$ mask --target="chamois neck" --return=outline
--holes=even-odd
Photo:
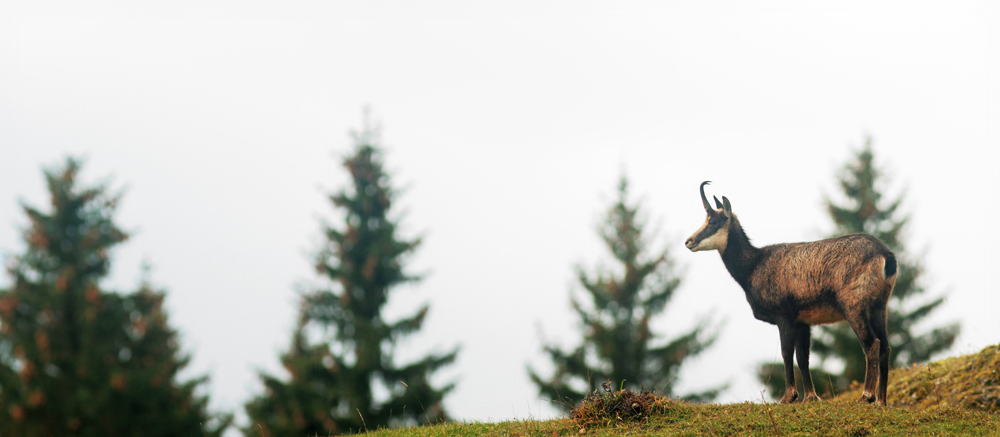
[[[760,249],[753,246],[735,215],[734,215],[729,225],[726,247],[720,254],[727,269],[731,275],[741,286],[745,291],[749,291],[749,278],[757,264],[757,260]]]

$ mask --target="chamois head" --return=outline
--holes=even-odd
[[[704,193],[704,186],[711,183],[705,180],[699,188],[702,202],[707,214],[705,222],[685,242],[686,247],[692,251],[717,250],[721,252],[725,250],[728,241],[729,225],[733,217],[730,203],[724,195],[721,203],[717,197],[713,196],[716,206],[715,210],[711,207]]]

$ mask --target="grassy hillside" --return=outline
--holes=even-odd
[[[891,371],[887,395],[887,403],[892,406],[914,409],[932,409],[946,407],[1000,413],[1000,344],[987,347],[975,354],[949,358],[927,364]],[[860,397],[861,388],[859,387],[832,400],[835,403],[845,403]]]
[[[1000,345],[986,348],[978,354],[950,358],[925,365],[891,371],[888,408],[856,404],[861,391],[853,390],[826,402],[786,405],[751,403],[716,405],[694,405],[634,392],[605,393],[590,397],[571,417],[546,421],[526,420],[495,423],[461,423],[424,427],[375,431],[369,435],[384,437],[461,436],[557,436],[561,435],[630,436],[674,435],[679,436],[925,436],[1000,436]]]

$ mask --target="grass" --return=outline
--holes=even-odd
[[[583,426],[571,419],[537,420],[520,420],[492,423],[473,422],[375,431],[372,435],[390,437],[454,436],[650,436],[656,435],[683,436],[963,436],[1000,436],[1000,418],[995,414],[956,409],[946,409],[937,411],[882,408],[869,405],[816,403],[785,405],[747,403],[716,405],[693,405],[679,404],[672,416],[653,416],[641,422],[621,422],[616,424]]]
[[[887,408],[854,402],[860,395],[859,389],[849,391],[831,400],[806,404],[781,405],[766,403],[751,403],[696,405],[656,396],[650,392],[614,391],[594,392],[566,418],[549,420],[517,420],[493,423],[471,422],[375,431],[369,434],[379,437],[463,436],[660,436],[906,436],[1000,436],[1000,345],[988,347],[979,353],[891,371]]]

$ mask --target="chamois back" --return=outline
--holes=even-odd
[[[820,298],[824,292],[834,291],[839,293],[851,290],[856,291],[878,289],[883,292],[856,298],[887,300],[897,269],[894,255],[883,242],[868,234],[855,234],[846,236],[806,243],[792,243],[778,244],[762,247],[758,263],[750,278],[750,285],[764,293],[791,294],[806,301]]]

